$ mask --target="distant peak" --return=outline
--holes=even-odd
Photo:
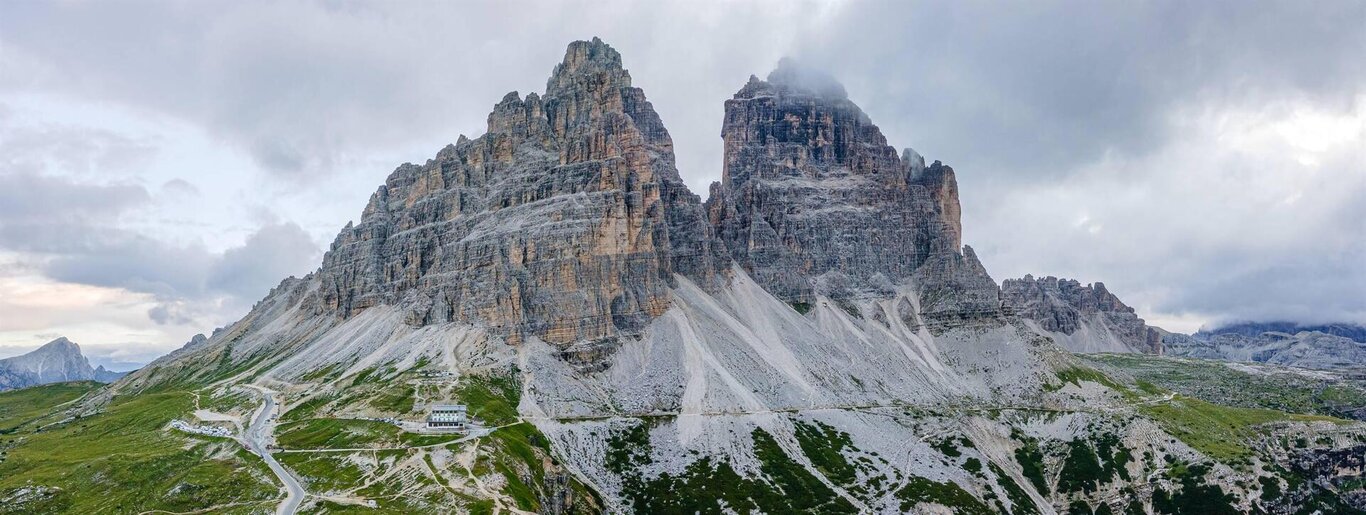
[[[42,346],[39,350],[73,350],[78,353],[80,352],[78,345],[65,337],[59,337]]]
[[[847,93],[841,83],[825,72],[804,66],[793,59],[784,56],[778,63],[778,67],[768,74],[767,82],[784,90],[802,91],[829,98],[847,99]]]

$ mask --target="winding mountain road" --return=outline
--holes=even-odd
[[[293,515],[307,494],[301,484],[294,478],[292,474],[276,461],[267,449],[265,443],[266,436],[270,433],[268,429],[271,424],[271,417],[274,411],[275,403],[272,392],[263,388],[257,388],[262,394],[265,401],[260,409],[253,419],[243,438],[245,445],[263,459],[272,471],[287,488],[287,496],[276,509],[277,515]]]

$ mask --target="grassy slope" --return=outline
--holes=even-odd
[[[1118,369],[1134,377],[1141,386],[1161,388],[1213,403],[1235,407],[1268,409],[1292,413],[1343,416],[1342,410],[1366,406],[1366,387],[1351,381],[1310,377],[1288,372],[1257,374],[1236,369],[1223,362],[1182,359],[1130,354],[1084,355],[1089,361]]]
[[[192,411],[192,397],[186,391],[166,391],[158,393],[116,398],[102,413],[38,431],[28,427],[6,437],[7,457],[0,465],[0,496],[23,486],[38,486],[55,489],[23,506],[9,506],[0,510],[35,513],[123,513],[157,509],[180,512],[227,505],[243,508],[271,505],[280,493],[259,459],[241,450],[237,443],[222,438],[194,437],[163,429],[169,421]],[[24,398],[20,396],[6,396],[0,403],[6,407],[25,406],[28,411],[41,409],[31,402],[5,402]],[[51,405],[57,405],[65,396],[53,396]]]
[[[277,442],[283,449],[300,450],[365,448],[386,450],[359,451],[358,457],[378,460],[372,471],[362,470],[347,462],[347,453],[281,452],[275,455],[314,489],[348,493],[377,502],[378,512],[401,513],[433,512],[458,506],[477,514],[492,512],[493,500],[478,498],[482,493],[468,477],[472,473],[487,485],[495,485],[505,505],[529,511],[539,510],[558,488],[553,485],[564,480],[574,511],[595,512],[602,501],[574,478],[565,474],[550,451],[548,439],[529,423],[519,423],[516,410],[522,389],[513,373],[463,376],[458,382],[440,387],[428,385],[415,387],[407,381],[420,377],[415,372],[373,369],[335,381],[340,390],[294,407],[281,418],[288,421],[277,428]],[[413,405],[417,387],[423,389],[423,402],[460,403],[469,405],[471,416],[497,429],[490,435],[460,444],[443,445],[465,434],[423,435],[405,432],[388,423],[343,417],[348,407],[397,408],[389,411],[405,417],[419,417],[423,407]],[[451,461],[437,468],[430,454],[446,450],[478,449],[470,470]],[[307,503],[305,513],[347,513],[361,508],[333,503]],[[412,467],[414,457],[421,466]]]
[[[1338,398],[1355,399],[1359,389],[1352,384],[1330,385],[1289,374],[1253,374],[1233,369],[1223,363],[1128,354],[1122,355],[1089,355],[1084,358],[1117,369],[1134,377],[1136,389],[1148,395],[1147,399],[1139,402],[1139,411],[1160,424],[1164,430],[1217,461],[1239,462],[1257,451],[1249,445],[1260,433],[1259,426],[1273,422],[1292,421],[1342,421],[1328,416],[1323,403],[1315,401],[1316,396],[1328,392]],[[1165,397],[1164,388],[1178,393],[1170,401],[1155,402],[1151,399]]]
[[[12,433],[52,412],[53,407],[78,399],[87,393],[100,387],[102,384],[91,381],[58,383],[27,388],[0,393],[0,434]]]

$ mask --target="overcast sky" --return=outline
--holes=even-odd
[[[1184,332],[1230,320],[1366,321],[1366,2],[866,2],[840,1],[735,3],[307,2],[129,2],[6,2],[0,5],[0,357],[24,352],[61,334],[71,337],[100,363],[140,363],[239,317],[284,276],[312,271],[339,228],[358,217],[370,192],[402,161],[423,162],[460,135],[480,135],[492,105],[508,91],[540,92],[569,41],[599,36],[616,48],[673,135],[681,173],[695,193],[720,176],[722,104],[753,74],[763,76],[785,55],[834,75],[898,148],[909,147],[955,167],[960,183],[966,237],[997,281],[1030,273],[1103,282],[1153,324]]]

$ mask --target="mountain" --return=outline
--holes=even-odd
[[[1020,315],[963,240],[955,170],[893,146],[834,79],[785,60],[763,80],[752,76],[724,106],[722,177],[704,202],[680,181],[668,131],[611,47],[596,39],[571,43],[541,93],[510,93],[493,107],[483,136],[459,139],[424,163],[399,165],[369,199],[358,222],[344,227],[313,274],[284,280],[240,320],[50,414],[0,461],[0,499],[29,512],[210,511],[223,508],[314,512],[775,513],[1296,512],[1347,506],[1362,491],[1360,467],[1350,468],[1366,426],[1321,416],[1219,404],[1156,387],[1119,364],[1081,360],[1055,342],[1057,331]],[[1116,336],[1134,314],[1102,287],[1054,286],[1019,296],[1022,307],[1045,303]],[[431,405],[465,404],[476,427],[467,435],[425,432],[421,422]]]
[[[1337,324],[1313,326],[1303,326],[1292,323],[1242,323],[1209,331],[1203,330],[1191,335],[1166,334],[1163,340],[1171,355],[1200,358],[1263,363],[1314,369],[1358,370],[1366,366],[1366,329],[1350,324]]]
[[[1059,279],[1051,276],[1035,279],[1031,274],[1019,279],[1007,279],[1002,284],[1002,296],[1005,307],[1022,317],[1035,328],[1051,335],[1058,344],[1074,352],[1138,352],[1156,354],[1163,354],[1162,330],[1145,325],[1144,320],[1099,282],[1083,286],[1077,280]]]
[[[118,379],[127,373],[107,371],[103,366],[92,368],[87,359],[82,355],[78,345],[64,337],[60,337],[29,353],[0,360],[0,391],[57,382],[78,381],[94,381],[109,383]]]
[[[1209,330],[1203,329],[1197,332],[1195,336],[1201,336],[1236,335],[1248,337],[1254,337],[1270,332],[1290,334],[1295,334],[1303,332],[1315,332],[1345,338],[1362,343],[1366,343],[1366,327],[1357,324],[1345,323],[1321,324],[1303,324],[1292,322],[1241,322],[1222,326]]]

